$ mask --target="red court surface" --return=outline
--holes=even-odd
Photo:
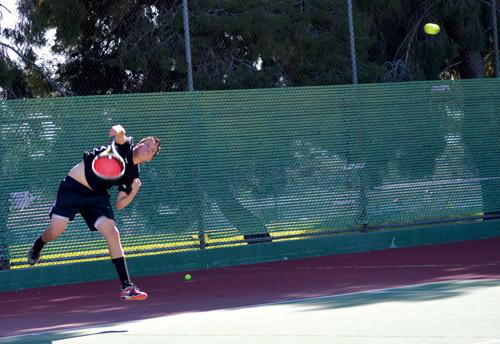
[[[107,281],[0,293],[0,337],[12,336],[89,327],[191,312],[207,311],[295,300],[427,283],[432,283],[456,280],[473,280],[500,279],[500,238],[409,248],[397,248],[381,251],[284,261],[208,270],[190,271],[194,279],[188,282],[183,280],[184,273],[175,273],[137,278],[133,281],[150,295],[149,301],[141,302],[124,302],[119,299],[119,281]]]

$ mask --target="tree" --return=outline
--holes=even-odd
[[[345,83],[350,81],[350,67],[346,11],[344,2],[339,6],[328,1],[319,0],[313,1],[266,1],[262,0],[242,1],[194,1],[191,5],[191,15],[195,84],[204,89],[225,88],[243,88],[295,86]]]
[[[345,1],[334,2],[323,0],[248,0],[191,0],[189,9],[194,82],[196,89],[224,89],[343,84],[351,82],[349,37]],[[186,90],[186,69],[181,0],[98,1],[94,0],[45,1],[19,0],[19,11],[24,20],[18,30],[10,34],[25,45],[23,54],[29,57],[33,46],[44,44],[44,32],[50,28],[56,29],[56,42],[51,49],[66,56],[66,61],[56,69],[57,83],[79,95],[97,94]],[[477,0],[432,1],[362,0],[353,2],[359,75],[362,82],[421,80],[448,77],[468,78],[485,76],[485,65],[490,65],[491,48],[490,9],[488,2]],[[425,21],[436,21],[442,26],[442,33],[435,37],[426,36],[420,29]],[[49,89],[63,93],[50,85]],[[47,74],[41,73],[43,81]]]
[[[387,71],[381,78],[373,79],[373,75],[362,72],[368,68],[362,69],[361,75],[365,77],[365,81],[389,81],[434,80],[440,78],[476,78],[486,76],[485,64],[491,64],[492,48],[486,43],[492,41],[491,21],[490,17],[491,7],[488,2],[477,0],[462,0],[446,1],[442,0],[412,1],[379,0],[372,2],[364,1],[355,11],[362,14],[357,23],[362,22],[371,23],[366,31],[361,30],[357,37],[370,37],[371,44],[367,55],[365,50],[361,50],[359,65],[374,69],[373,65],[386,67]],[[441,25],[442,31],[438,36],[427,36],[421,28],[425,22],[435,22]]]
[[[5,44],[0,44],[0,97],[4,99],[10,99],[14,98],[27,97],[31,95],[28,90],[28,86],[26,82],[24,73],[20,66],[10,59],[8,52],[8,48]],[[8,34],[8,30],[3,29],[1,25],[1,20],[3,17],[2,11],[11,12],[7,7],[0,3],[0,39],[4,37]]]
[[[178,1],[108,1],[104,3],[100,1],[73,0],[64,2],[53,0],[33,3],[29,0],[20,0],[21,13],[27,20],[28,24],[21,28],[22,36],[33,44],[42,44],[40,33],[50,28],[56,28],[56,43],[52,48],[55,52],[66,55],[66,62],[60,65],[56,72],[60,84],[67,85],[75,93],[81,95],[138,92],[165,91],[181,89],[185,78],[178,62],[179,57],[183,58],[179,32],[182,28]]]

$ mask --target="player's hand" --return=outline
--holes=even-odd
[[[133,191],[138,192],[142,184],[141,180],[139,178],[135,178],[133,181],[131,186]]]
[[[109,136],[112,137],[117,137],[119,136],[124,137],[125,133],[125,129],[120,125],[113,125],[109,132]]]

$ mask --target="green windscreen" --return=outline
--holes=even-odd
[[[49,225],[48,214],[56,196],[59,183],[72,166],[81,161],[83,151],[107,143],[109,128],[115,124],[122,124],[137,143],[143,137],[153,135],[162,138],[162,150],[155,159],[141,167],[142,188],[131,205],[115,214],[127,256],[167,253],[183,250],[215,249],[232,245],[246,245],[257,234],[269,234],[273,241],[294,240],[349,231],[367,231],[452,221],[477,221],[500,211],[500,113],[500,80],[492,79],[448,82],[428,82],[180,93],[141,94],[2,101],[0,111],[1,164],[0,257],[4,268],[26,268],[26,254],[33,242]],[[58,264],[108,258],[107,247],[100,234],[89,231],[82,217],[78,216],[62,236],[44,249],[42,265]],[[118,191],[111,189],[112,205]]]

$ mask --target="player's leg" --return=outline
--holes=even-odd
[[[144,300],[149,296],[132,283],[131,283],[123,250],[121,243],[120,234],[114,220],[101,215],[96,221],[94,225],[104,237],[108,245],[110,255],[122,285],[121,298],[124,300]]]
[[[94,226],[104,237],[108,245],[108,249],[112,260],[117,258],[124,257],[124,252],[121,244],[121,240],[119,231],[116,225],[114,220],[109,218],[105,216],[101,216],[96,219]]]
[[[40,259],[41,255],[41,251],[46,243],[57,239],[65,230],[69,222],[69,218],[53,214],[52,213],[51,221],[49,226],[35,242],[28,254],[28,263],[31,265],[35,265]]]
[[[147,299],[147,293],[143,292],[132,283],[131,283],[123,250],[119,231],[115,224],[113,211],[109,201],[109,196],[106,192],[101,194],[96,194],[88,201],[86,205],[81,211],[82,216],[86,222],[90,230],[94,231],[98,230],[103,236],[107,242],[110,256],[122,285],[121,298],[125,300],[143,300]]]
[[[55,214],[52,214],[51,218],[51,222],[49,226],[42,234],[40,238],[46,243],[56,240],[65,230],[70,220],[68,217],[63,216]]]
[[[82,201],[82,195],[76,191],[73,185],[74,181],[70,177],[65,177],[59,187],[56,201],[49,214],[51,220],[49,226],[35,242],[28,254],[28,262],[30,265],[34,265],[40,260],[41,252],[46,243],[57,239],[65,230],[68,224],[68,222],[73,220],[75,215],[78,211],[79,205]]]

